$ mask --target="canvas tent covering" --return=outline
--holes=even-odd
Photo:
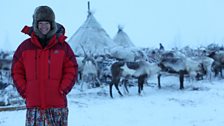
[[[90,53],[94,55],[97,55],[106,54],[110,53],[110,49],[116,46],[116,45],[106,32],[97,21],[94,16],[91,12],[89,12],[86,20],[83,24],[68,41],[76,55],[81,55],[81,56],[85,55],[84,52],[85,49],[86,54]],[[84,50],[83,49],[84,47]]]
[[[123,27],[119,26],[118,27],[118,31],[114,38],[115,39],[113,39],[116,44],[125,48],[135,47],[135,46],[132,42],[127,34],[123,31]]]

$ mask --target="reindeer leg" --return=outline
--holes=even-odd
[[[79,73],[79,80],[82,80],[82,73],[81,72],[77,72]]]
[[[140,84],[138,84],[138,93],[140,96],[141,93]]]
[[[115,84],[115,88],[116,88],[120,96],[123,96],[119,89],[118,84]]]
[[[184,71],[181,70],[179,74],[180,86],[181,91],[183,88],[184,90]]]
[[[142,89],[143,91],[143,86],[146,75],[140,75],[138,78],[138,92],[140,96]]]
[[[124,84],[124,86],[127,93],[129,94],[129,91],[127,87],[128,81],[127,79],[123,80],[122,84],[123,82]]]
[[[142,82],[138,82],[138,91],[139,95],[141,95],[142,87],[143,83]]]
[[[96,77],[96,82],[97,80],[98,86],[97,87],[103,86],[102,85],[102,84],[98,77]]]
[[[161,78],[161,74],[158,74],[157,78],[158,80],[158,88],[161,89],[161,80],[160,82]]]
[[[112,91],[113,83],[110,83],[109,87],[110,97],[113,98]]]
[[[222,78],[223,78],[222,68],[220,68],[221,79]]]
[[[146,73],[143,77],[143,80],[141,86],[141,91],[143,91],[144,84],[146,81],[148,75]]]
[[[115,85],[115,87],[120,95],[121,96],[123,96],[118,87],[119,81],[120,83],[120,78],[118,79],[112,79],[111,84],[110,82],[110,87],[109,91],[110,89],[110,94],[111,98],[113,98],[112,91],[112,86]]]
[[[141,86],[140,82],[141,84],[140,79],[141,77],[139,75],[138,80],[138,93],[140,96],[141,92],[141,91],[140,87],[141,89],[140,84]]]
[[[86,82],[81,81],[80,87],[80,91],[83,92],[83,84]]]

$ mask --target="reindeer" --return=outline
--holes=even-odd
[[[185,57],[183,54],[176,52],[167,52],[163,54],[160,62],[159,65],[160,66],[162,70],[161,71],[166,73],[170,73],[174,74],[179,75],[179,82],[180,84],[179,89],[184,89],[184,76],[188,74],[191,79],[198,78],[204,75],[205,74],[204,70],[205,71],[204,67],[201,61],[197,61],[190,58]],[[161,88],[161,82],[160,84],[161,75],[163,74],[159,74],[158,77],[158,87]]]
[[[87,51],[85,51],[83,46],[81,44],[81,48],[83,49],[85,55],[81,62],[79,62],[80,66],[80,79],[82,79],[81,88],[82,91],[83,89],[83,84],[87,84],[88,82],[88,86],[89,88],[98,87],[102,84],[101,83],[99,79],[99,71],[97,63],[94,58],[94,56],[90,53],[88,56],[86,52]]]
[[[224,52],[222,51],[218,52],[212,52],[207,56],[209,57],[213,59],[214,59],[214,61],[212,65],[213,71],[215,72],[215,76],[217,76],[220,72],[220,76],[223,77],[222,70],[224,67]]]
[[[138,93],[140,96],[142,89],[143,91],[143,85],[147,78],[151,75],[159,72],[160,70],[160,69],[157,64],[153,63],[150,63],[146,61],[131,62],[120,61],[113,63],[111,67],[111,71],[112,77],[110,85],[109,84],[110,97],[113,98],[112,91],[113,84],[117,90],[120,96],[124,96],[123,95],[120,91],[118,86],[121,79],[122,78],[124,78],[124,81],[123,79],[125,89],[127,92],[128,94],[129,92],[127,86],[127,81],[132,77],[137,78],[138,80]]]
[[[10,72],[12,60],[10,59],[0,59],[0,80],[4,79],[3,78],[3,72],[5,75],[6,76],[10,77]]]
[[[84,57],[80,56],[76,56],[76,58],[78,65],[78,77],[77,81],[79,82],[79,80],[82,80],[82,75],[83,67],[83,63]]]
[[[204,72],[201,74],[206,76],[204,77],[209,80],[213,79],[212,78],[212,66],[214,62],[214,59],[211,58],[206,56],[198,56],[194,57],[192,57],[189,59],[194,61],[195,62],[200,64],[199,67],[200,65],[201,72]],[[193,62],[191,66],[193,66],[194,63]],[[203,76],[202,77],[201,79],[203,79]],[[190,64],[189,62],[188,64]]]

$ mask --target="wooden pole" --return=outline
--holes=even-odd
[[[88,15],[90,15],[91,14],[90,9],[90,1],[88,1]]]
[[[12,111],[25,110],[26,108],[26,106],[14,106],[10,107],[0,107],[0,112],[7,111]]]

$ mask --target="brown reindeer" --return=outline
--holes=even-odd
[[[112,77],[111,82],[109,88],[110,93],[110,97],[113,98],[112,91],[112,89],[113,85],[114,85],[118,92],[120,96],[123,96],[119,89],[119,83],[122,77],[123,78],[125,79],[122,81],[127,92],[129,92],[127,86],[127,81],[132,77],[137,78],[138,80],[138,92],[140,96],[142,89],[143,91],[143,85],[146,80],[151,74],[157,73],[161,70],[160,69],[157,64],[151,63],[146,62],[148,61],[129,62],[122,61],[118,61],[118,62],[113,63],[111,67],[111,71]]]

